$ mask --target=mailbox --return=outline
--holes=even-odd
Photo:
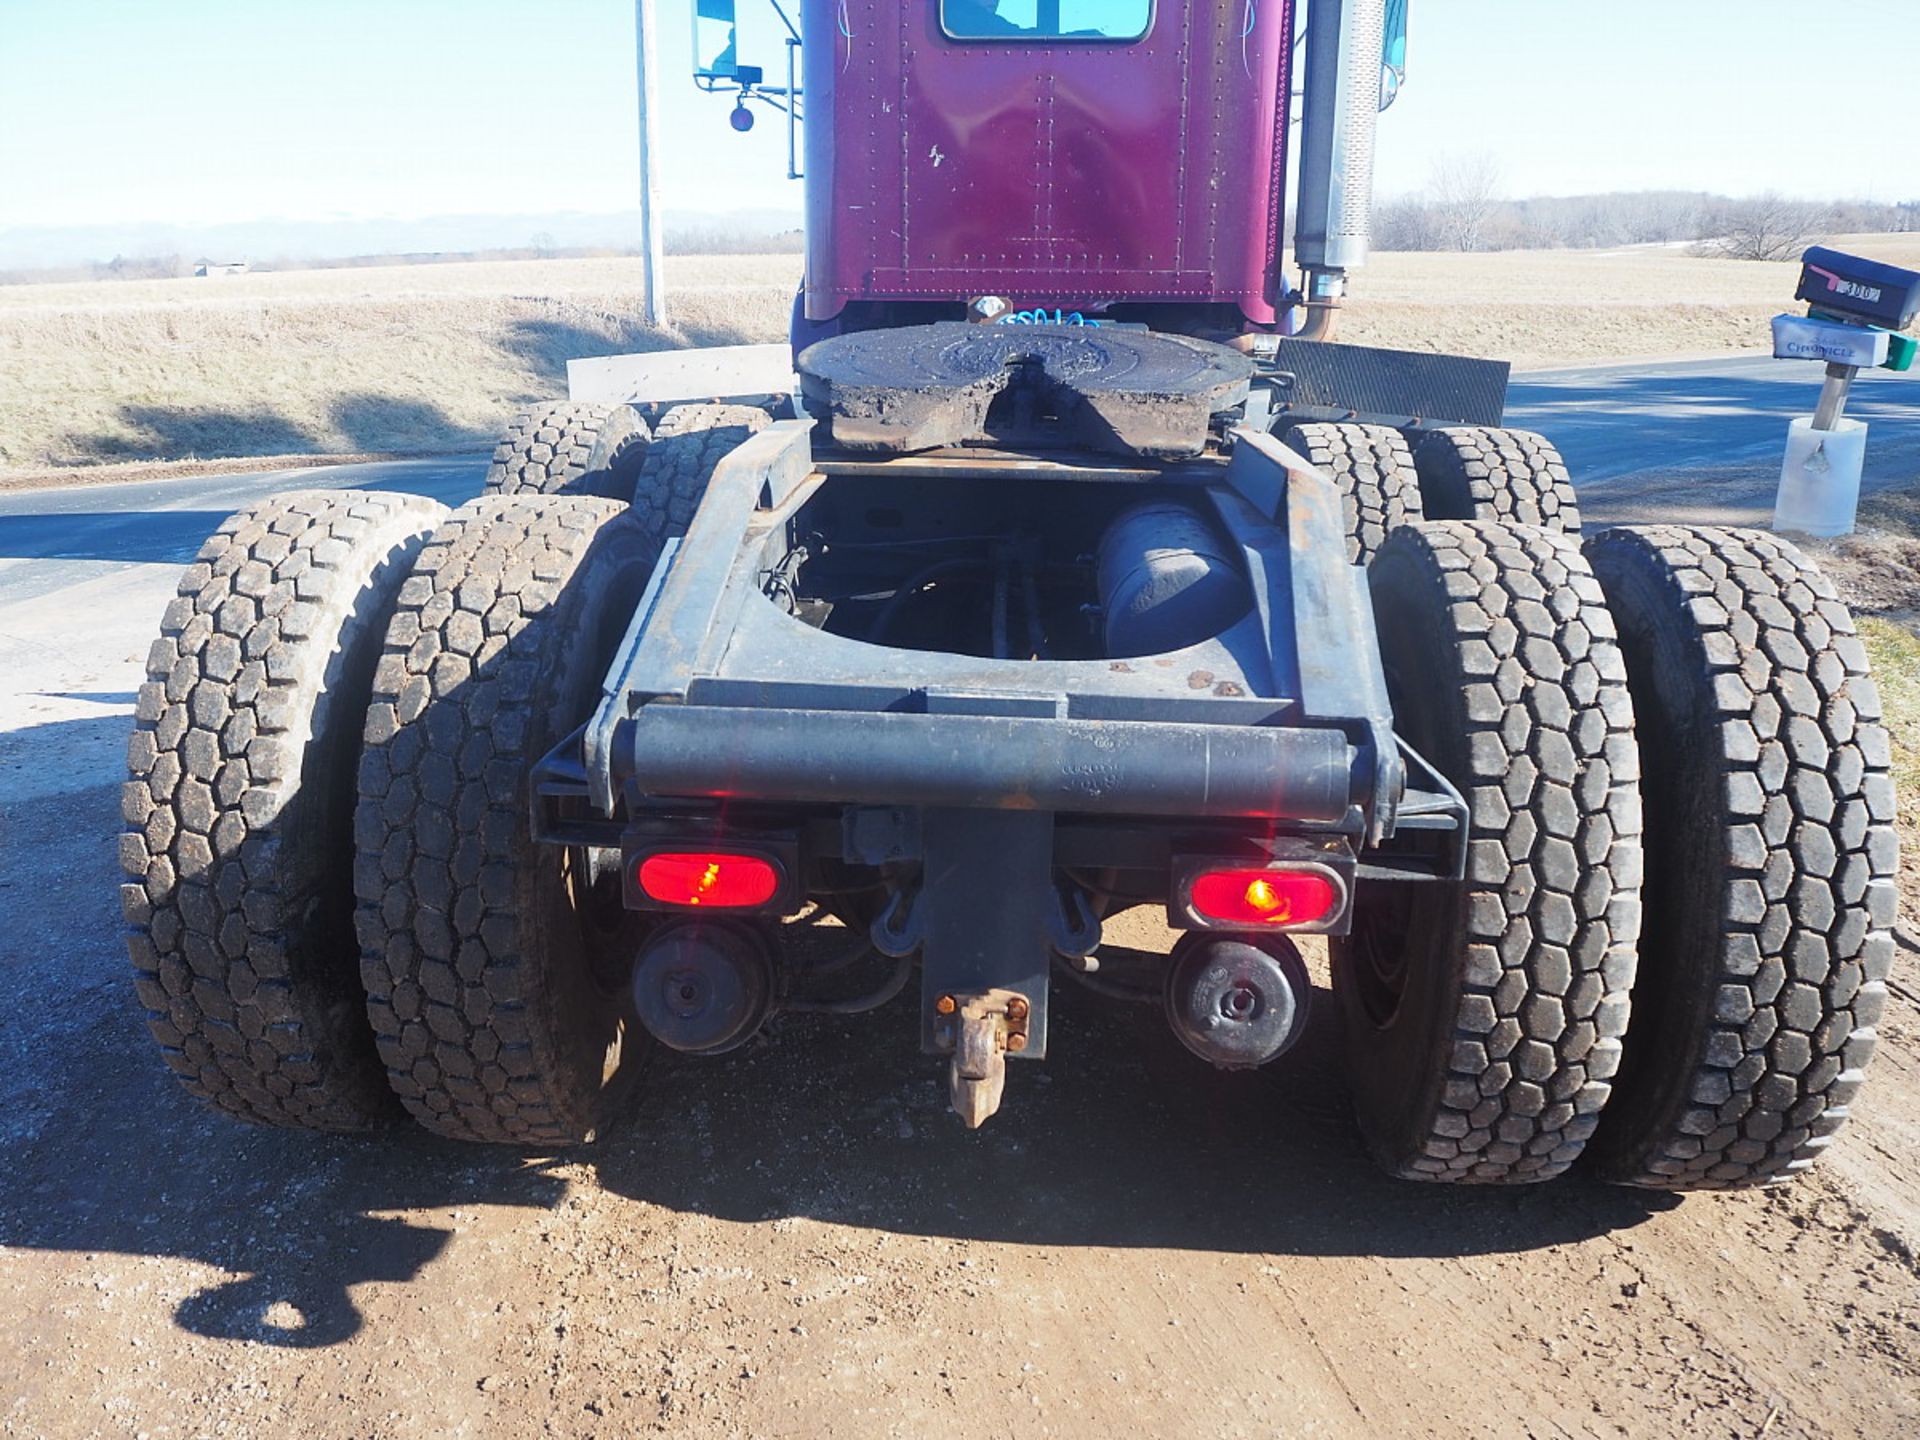
[[[1891,330],[1906,329],[1920,312],[1920,273],[1855,256],[1817,245],[1804,252],[1802,273],[1794,298],[1807,301],[1814,310],[1856,324],[1879,326]]]

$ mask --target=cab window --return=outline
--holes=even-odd
[[[1143,38],[1151,25],[1153,0],[940,0],[940,16],[946,34],[956,39],[1033,41],[1128,41]]]

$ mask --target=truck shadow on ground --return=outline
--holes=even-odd
[[[329,1137],[251,1128],[206,1111],[172,1084],[147,1036],[118,941],[118,784],[52,794],[35,780],[47,770],[108,771],[105,751],[123,749],[128,721],[115,715],[38,725],[0,737],[0,1056],[0,1247],[77,1253],[85,1262],[117,1255],[179,1258],[228,1273],[179,1300],[174,1317],[183,1328],[211,1337],[306,1348],[349,1340],[365,1323],[349,1289],[370,1281],[414,1281],[456,1234],[467,1205],[500,1205],[545,1212],[559,1203],[569,1183],[536,1159],[437,1142],[401,1122],[371,1137]]]
[[[73,791],[0,793],[0,1099],[0,1245],[65,1253],[80,1270],[114,1255],[168,1257],[221,1271],[175,1304],[175,1322],[197,1335],[300,1349],[343,1343],[366,1326],[352,1288],[374,1282],[431,1286],[435,1263],[459,1237],[469,1241],[463,1284],[488,1284],[477,1227],[502,1246],[533,1247],[574,1185],[654,1206],[752,1224],[793,1216],[869,1230],[1027,1245],[1179,1248],[1244,1254],[1465,1256],[1557,1246],[1637,1224],[1672,1201],[1574,1179],[1513,1191],[1432,1189],[1389,1180],[1371,1168],[1347,1115],[1336,1011],[1323,992],[1308,1040],[1271,1068],[1249,1075],[1219,1075],[1178,1048],[1155,1012],[1061,989],[1049,1061],[1015,1067],[1003,1113],[973,1134],[948,1115],[939,1063],[919,1055],[910,998],[865,1019],[790,1016],[744,1052],[720,1061],[660,1060],[639,1110],[596,1147],[554,1157],[438,1142],[403,1122],[370,1137],[327,1137],[249,1128],[203,1110],[169,1080],[146,1035],[117,946],[116,785]],[[51,763],[81,738],[56,723],[13,734],[22,764]]]
[[[918,1053],[913,995],[865,1021],[807,1016],[780,1022],[752,1049],[728,1060],[663,1062],[647,1106],[593,1156],[601,1186],[653,1203],[749,1223],[798,1216],[824,1222],[967,1240],[1305,1255],[1457,1256],[1538,1249],[1634,1225],[1674,1203],[1667,1197],[1597,1185],[1578,1176],[1548,1185],[1501,1190],[1420,1186],[1390,1179],[1372,1165],[1350,1115],[1340,1019],[1333,995],[1317,990],[1308,1037],[1287,1056],[1255,1073],[1221,1073],[1184,1051],[1154,1008],[1090,996],[1066,980],[1056,984],[1049,1059],[1011,1065],[1003,1111],[970,1134],[948,1110],[943,1062]]]

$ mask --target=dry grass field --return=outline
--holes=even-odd
[[[637,260],[547,260],[271,273],[227,278],[0,287],[0,473],[133,460],[451,450],[485,447],[517,405],[562,393],[566,358],[682,345],[773,340],[783,337],[801,257],[674,257],[667,266],[676,329],[655,332],[637,319],[640,270]],[[1366,343],[1506,358],[1522,368],[1760,348],[1768,317],[1790,303],[1794,266],[1693,258],[1668,249],[1624,251],[1379,255],[1359,277],[1344,338]],[[1844,240],[1894,263],[1920,264],[1920,235]]]
[[[487,446],[517,405],[565,393],[565,360],[577,356],[772,339],[784,336],[800,257],[679,257],[667,263],[677,329],[661,334],[639,320],[640,265],[631,259],[488,262],[256,274],[217,280],[129,281],[0,288],[0,471],[130,460],[331,453],[444,451]]]
[[[1382,253],[1355,278],[1351,317],[1341,337],[1355,342],[1507,359],[1520,369],[1543,369],[1620,360],[1769,349],[1771,316],[1792,308],[1799,264],[1696,258],[1679,249],[1647,247],[1615,251],[1522,251],[1481,254]],[[1920,234],[1839,237],[1831,243],[1896,264],[1920,267]]]

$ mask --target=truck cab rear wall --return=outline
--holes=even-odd
[[[814,321],[832,319],[852,300],[953,300],[998,293],[1021,305],[1133,300],[1233,304],[1254,323],[1271,323],[1281,287],[1280,243],[1293,5],[1221,0],[1157,0],[1146,35],[1136,41],[1027,38],[959,39],[946,32],[937,3],[868,7],[850,22],[837,0],[803,0],[808,259],[805,314]]]

